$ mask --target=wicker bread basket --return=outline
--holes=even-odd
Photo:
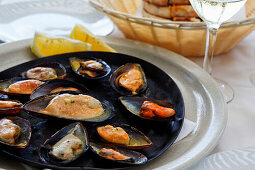
[[[204,56],[206,37],[206,25],[202,22],[175,22],[153,18],[138,17],[134,16],[142,0],[90,0],[90,3],[95,7],[106,14],[117,26],[124,34],[127,38],[141,41],[166,48],[184,56]],[[251,32],[255,29],[255,0],[247,0],[246,5],[246,13],[247,19],[239,21],[229,22],[222,24],[218,34],[215,50],[215,55],[221,54],[227,52],[231,49]]]

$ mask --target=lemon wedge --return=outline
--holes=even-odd
[[[54,36],[43,33],[36,32],[33,40],[33,44],[31,45],[31,49],[34,54],[39,58],[48,56],[53,55],[66,53],[73,52],[88,51],[91,49],[91,45],[87,43],[81,41],[75,40],[69,38],[58,36]]]
[[[116,50],[115,50],[108,45],[100,39],[97,37],[87,29],[81,25],[80,24],[76,24],[71,33],[70,36],[71,39],[79,40],[83,42],[90,43],[92,45],[91,50],[92,51],[101,51],[112,52],[116,52]]]

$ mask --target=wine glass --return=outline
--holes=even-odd
[[[203,69],[209,73],[211,76],[212,72],[212,62],[214,49],[218,30],[222,22],[223,22],[229,19],[241,9],[244,4],[245,4],[246,0],[190,0],[190,2],[192,6],[201,19],[207,24],[207,32],[206,47],[204,60],[203,65]],[[232,100],[234,96],[234,92],[231,86],[230,86],[225,82],[221,80],[215,79],[219,85],[220,88],[227,103],[231,101]]]

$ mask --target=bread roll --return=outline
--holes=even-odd
[[[189,5],[190,3],[190,1],[188,0],[169,0],[169,4],[174,5]]]
[[[171,18],[171,8],[169,6],[165,7],[160,7],[153,4],[147,3],[149,2],[144,2],[144,7],[143,5],[144,10],[150,14],[161,17],[166,18]]]
[[[176,6],[171,6],[171,16],[174,17],[198,17],[197,13],[196,13],[191,5],[180,5]]]
[[[168,6],[168,0],[143,0],[145,1],[152,4],[159,6]]]
[[[190,4],[189,0],[143,0],[145,1],[152,4],[159,6],[169,6],[170,4],[173,5],[188,5]]]

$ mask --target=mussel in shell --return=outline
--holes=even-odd
[[[76,83],[72,81],[67,80],[55,79],[56,80],[52,80],[45,83],[33,91],[34,92],[30,95],[30,99],[34,99],[38,97],[53,93],[61,92],[66,91],[73,91],[81,93],[88,93],[88,89],[84,86],[80,84]]]
[[[11,146],[19,148],[25,148],[29,143],[31,136],[31,127],[30,122],[22,118],[16,116],[10,117],[12,116],[8,117],[7,117],[0,119],[0,143]]]
[[[52,136],[44,142],[43,146],[40,148],[39,152],[39,156],[42,161],[46,163],[56,164],[63,165],[75,160],[78,158],[89,149],[88,137],[86,129],[85,129],[81,123],[77,122],[72,124],[71,124],[57,132]]]
[[[105,62],[100,59],[96,59],[91,57],[87,57],[81,58],[73,57],[69,59],[71,67],[75,73],[85,78],[90,79],[100,79],[107,76],[110,73],[111,69],[109,65]]]
[[[163,121],[167,121],[171,120],[174,116],[175,114],[174,105],[168,101],[160,100],[149,99],[144,97],[134,97],[127,96],[123,97],[119,97],[119,100],[124,107],[131,113],[141,118],[150,120]]]
[[[16,77],[14,78],[5,80],[1,80],[0,83],[0,93],[2,94],[19,96],[17,95],[29,95],[38,87],[43,84],[43,82],[38,80],[26,79],[18,77]]]
[[[150,147],[152,144],[151,140],[141,132],[135,128],[129,125],[125,124],[112,124],[114,125],[109,125],[98,127],[97,126],[97,131],[99,136],[102,141],[112,144],[112,145],[126,148],[133,149],[138,149]]]
[[[147,86],[147,82],[144,71],[143,70],[140,64],[134,63],[128,63],[124,65],[123,65],[113,72],[113,73],[110,78],[110,83],[114,90],[115,90],[122,95],[128,96],[137,95],[140,93],[141,93],[146,90]]]
[[[100,122],[109,119],[113,117],[113,106],[109,102],[104,100],[100,101],[93,97],[88,95],[82,94],[78,94],[74,92],[64,92],[62,93],[56,93],[43,96],[34,99],[28,102],[23,106],[24,110],[36,116],[45,117],[53,117],[65,119],[76,120],[91,122]]]
[[[9,114],[13,115],[16,114],[20,112],[23,106],[23,104],[16,100],[6,99],[0,99],[0,114],[4,114],[11,115]]]
[[[116,162],[127,164],[134,164],[139,165],[137,164],[142,164],[146,163],[148,159],[147,158],[146,156],[138,152],[121,148],[113,147],[102,144],[90,143],[90,147],[93,152],[99,156],[105,159],[110,160]]]
[[[53,62],[54,63],[42,63],[31,67],[22,73],[21,74],[22,77],[25,78],[34,79],[38,80],[45,81],[56,79],[64,79],[66,76],[67,75],[65,67],[62,64]]]

